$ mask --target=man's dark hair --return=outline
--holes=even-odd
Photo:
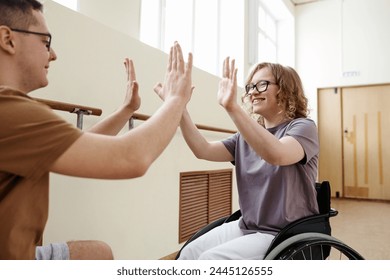
[[[36,0],[0,0],[0,25],[5,25],[11,28],[27,29],[31,25],[35,24],[36,20],[33,14],[33,10],[39,11],[43,12],[43,7],[42,3]]]

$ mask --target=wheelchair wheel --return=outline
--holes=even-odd
[[[311,232],[313,233],[305,233],[296,235],[287,239],[274,248],[265,258],[267,260],[363,260],[363,257],[356,251],[339,240],[331,236],[324,234]]]

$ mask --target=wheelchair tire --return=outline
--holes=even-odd
[[[331,236],[320,233],[309,232],[296,235],[287,239],[274,248],[265,258],[267,260],[341,260],[363,260],[364,258],[356,251],[339,240]]]

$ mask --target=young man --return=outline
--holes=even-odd
[[[163,89],[164,103],[151,118],[142,125],[120,136],[115,136],[140,105],[140,101],[134,68],[130,60],[125,60],[129,81],[125,103],[122,108],[87,132],[83,132],[64,121],[45,105],[35,101],[27,95],[32,91],[48,85],[47,74],[51,62],[56,60],[56,54],[50,46],[52,37],[45,22],[42,4],[35,0],[0,0],[0,226],[0,259],[33,259],[38,258],[77,259],[112,258],[111,251],[107,244],[95,241],[73,242],[66,244],[54,244],[36,249],[42,242],[42,237],[48,215],[49,172],[79,177],[113,179],[126,179],[142,176],[170,142],[179,124],[184,109],[192,94],[191,74],[192,70],[192,55],[188,54],[188,64],[185,63],[179,44],[175,43],[171,50]]]

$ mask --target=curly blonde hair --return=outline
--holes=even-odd
[[[308,100],[304,93],[304,92],[301,80],[297,72],[293,68],[275,63],[264,62],[256,65],[250,72],[245,83],[250,83],[255,73],[261,69],[266,68],[270,69],[276,83],[279,87],[276,97],[279,105],[283,108],[286,118],[290,120],[298,118],[305,118],[309,115],[308,104]],[[264,125],[264,120],[262,116],[254,113],[250,101],[244,99],[245,93],[243,94],[242,100],[244,107],[253,118],[257,120],[260,124]]]

